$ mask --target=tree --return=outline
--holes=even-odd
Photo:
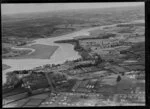
[[[121,72],[122,74],[123,77],[125,74],[125,72]]]
[[[23,83],[22,79],[18,80],[18,82],[14,85],[14,89],[15,88],[21,87],[21,86]]]
[[[96,54],[94,54],[95,64],[97,65],[101,63],[102,61],[102,57],[101,59],[100,55]]]
[[[10,84],[14,85],[18,83],[19,79],[17,76],[17,74],[13,72],[9,72],[8,74],[7,72],[7,83]]]
[[[119,75],[116,80],[118,83],[121,79],[120,75]]]

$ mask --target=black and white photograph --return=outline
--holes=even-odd
[[[15,107],[88,107],[119,106],[145,106],[146,102],[145,87],[145,13],[145,2],[85,2],[80,2],[76,3],[1,3],[1,21],[2,65],[2,108]]]

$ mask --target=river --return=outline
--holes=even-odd
[[[71,33],[64,35],[56,37],[48,38],[40,38],[35,40],[35,42],[26,46],[30,46],[36,44],[50,45],[55,46],[59,46],[59,47],[50,58],[51,59],[2,59],[2,63],[7,65],[12,67],[3,71],[3,75],[2,80],[3,78],[3,83],[7,82],[6,81],[6,73],[10,71],[17,70],[22,70],[27,69],[25,70],[31,69],[35,67],[41,66],[47,64],[56,64],[65,62],[66,60],[70,60],[77,59],[81,57],[78,53],[79,52],[74,51],[73,46],[74,45],[68,44],[62,44],[54,43],[54,41],[61,40],[69,39],[73,39],[75,37],[84,35],[88,35],[90,31],[98,29],[102,29],[106,27],[116,26],[118,24],[114,24],[112,25],[108,25],[96,27],[90,27],[92,28],[85,29]],[[137,20],[133,22],[143,22],[141,20]],[[121,24],[127,24],[125,23],[118,23]]]

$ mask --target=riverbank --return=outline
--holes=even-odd
[[[35,53],[34,54],[34,57],[33,55],[31,56],[30,57],[29,55],[33,53],[33,51],[34,53],[35,51],[36,50],[32,49],[32,45],[35,45],[36,40],[41,39],[49,38],[53,38],[65,35],[70,34],[74,32],[80,31],[81,29],[82,28],[77,28],[75,29],[74,29],[70,31],[57,32],[47,37],[48,36],[41,38],[32,38],[28,39],[25,43],[22,43],[18,41],[17,43],[16,41],[16,45],[14,44],[3,43],[3,44],[2,48],[7,50],[8,53],[6,54],[2,53],[2,58],[5,59],[27,59],[27,57],[28,55],[29,57],[30,60],[30,58],[37,59],[47,59],[51,56],[46,56],[45,58],[45,54],[43,58],[43,56],[38,56],[37,58],[37,54],[35,57]],[[49,47],[51,48],[52,52],[56,50],[59,47],[53,46]],[[5,45],[9,45],[10,46],[5,46]],[[36,46],[35,49],[37,48]],[[44,43],[43,45],[45,45]],[[30,47],[31,45],[31,49]]]
[[[82,47],[80,46],[79,41],[80,40],[74,39],[69,39],[67,40],[59,40],[54,42],[57,43],[65,43],[72,44],[74,46],[74,50],[77,51],[82,58],[83,59],[89,59],[91,57],[88,52],[89,51],[87,51]]]

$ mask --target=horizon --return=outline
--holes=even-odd
[[[51,12],[65,11],[72,10],[79,10],[92,9],[96,9],[113,8],[123,7],[140,6],[144,6],[144,2],[126,2],[120,3],[114,2],[116,3],[112,2],[114,3],[43,3],[39,4],[35,3],[27,4],[2,4],[1,7],[2,7],[1,10],[2,15],[7,15],[24,14],[36,13]]]

